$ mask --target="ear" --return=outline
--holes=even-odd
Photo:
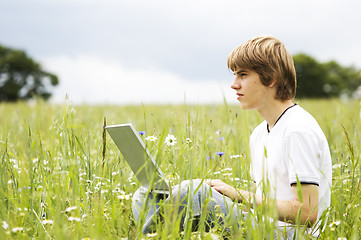
[[[277,81],[277,79],[275,76],[272,81],[269,85],[269,87],[274,87]]]

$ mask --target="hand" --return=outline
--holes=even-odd
[[[229,185],[218,179],[214,179],[216,180],[206,180],[205,182],[209,185],[214,189],[220,193],[228,197],[233,201],[235,200],[240,201],[242,199],[235,188]]]

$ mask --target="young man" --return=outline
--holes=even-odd
[[[267,197],[275,200],[279,221],[296,223],[300,210],[300,223],[311,226],[315,224],[324,211],[330,206],[332,173],[332,163],[327,140],[315,119],[301,107],[292,102],[296,92],[296,75],[293,60],[283,44],[277,39],[273,37],[257,37],[246,42],[233,50],[228,59],[228,67],[235,73],[235,79],[231,86],[236,92],[237,98],[242,108],[257,110],[264,120],[253,132],[250,138],[250,145],[252,166],[251,173],[256,190],[255,192],[249,192],[242,190],[237,191],[232,187],[220,181],[211,181],[210,186],[233,200],[254,199],[256,204],[261,204],[267,200],[263,194],[265,189],[270,190]],[[299,188],[302,194],[297,193]]]
[[[257,205],[273,203],[278,213],[278,225],[281,229],[290,226],[287,237],[292,238],[294,233],[292,225],[297,223],[311,227],[318,224],[318,220],[324,211],[330,206],[332,169],[331,156],[326,138],[316,121],[312,116],[299,106],[293,103],[296,91],[296,75],[292,57],[281,42],[273,37],[256,37],[235,48],[228,57],[228,67],[234,72],[235,78],[231,86],[236,92],[236,96],[242,109],[251,110],[257,110],[264,120],[252,133],[250,139],[251,163],[251,175],[254,182],[254,192],[236,189],[220,180],[212,180],[198,188],[200,181],[186,181],[173,189],[178,193],[173,195],[181,199],[191,190],[193,198],[192,210],[195,215],[200,214],[201,206],[206,198],[212,193],[213,203],[207,209],[212,213],[216,204],[226,216],[231,212],[235,217],[240,216],[239,211],[231,202],[236,201],[249,201]],[[134,195],[139,209],[142,203],[139,191]],[[136,210],[135,217],[138,218]]]

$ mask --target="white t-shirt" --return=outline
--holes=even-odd
[[[273,127],[269,133],[268,128],[266,120],[255,128],[250,138],[250,146],[252,162],[251,167],[251,175],[257,186],[256,193],[261,194],[265,190],[270,198],[280,200],[293,200],[295,196],[291,186],[297,182],[315,184],[319,186],[319,192],[318,219],[326,209],[330,206],[332,174],[332,162],[327,140],[316,120],[306,111],[298,105],[294,105],[286,110],[281,116]]]

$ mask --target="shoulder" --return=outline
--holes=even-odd
[[[282,128],[279,133],[282,137],[284,146],[289,146],[291,143],[300,146],[307,146],[313,148],[328,150],[328,142],[326,137],[324,133],[315,118],[309,113],[300,106],[297,106],[292,109],[283,120],[282,124],[283,124]]]
[[[289,110],[285,115],[283,119],[281,119],[280,124],[284,131],[284,135],[286,136],[295,133],[300,133],[319,134],[323,135],[323,133],[318,123],[314,117],[299,105],[296,105],[296,106]]]
[[[267,123],[268,122],[264,121],[258,125],[253,131],[251,134],[250,139],[251,141],[260,137],[266,134],[267,130]]]

